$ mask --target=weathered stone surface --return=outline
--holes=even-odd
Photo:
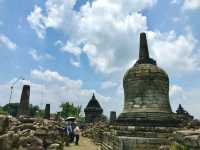
[[[174,134],[174,143],[175,147],[184,147],[185,149],[194,150],[199,150],[200,148],[200,129],[195,130],[191,129],[187,129],[187,130],[176,131]]]
[[[124,108],[118,119],[118,123],[123,124],[128,124],[148,126],[173,126],[177,124],[176,116],[172,112],[169,101],[169,80],[168,76],[165,71],[158,67],[155,61],[149,57],[147,42],[145,33],[141,33],[140,38],[140,52],[139,59],[134,66],[129,69],[124,76],[123,83],[125,99],[124,102]]]
[[[12,118],[7,117],[9,118],[9,122],[11,122],[11,126],[8,126],[8,127],[5,132],[0,134],[0,149],[5,150],[41,150],[48,149],[51,145],[55,143],[59,145],[59,150],[63,150],[63,147],[66,141],[63,140],[65,136],[63,130],[64,122],[56,122],[52,120],[43,119],[43,120],[39,119],[35,119],[34,122],[30,123],[24,123]],[[14,124],[13,121],[17,121]]]
[[[23,88],[20,101],[19,109],[18,116],[23,115],[24,116],[28,116],[29,114],[29,104],[30,90],[30,86],[28,85],[24,85]]]
[[[98,144],[102,143],[103,139],[103,133],[107,131],[108,131],[109,128],[108,123],[100,121],[98,122],[97,122],[93,124],[89,124],[86,129],[83,130],[82,135],[82,136],[92,139],[93,142],[97,144]]]

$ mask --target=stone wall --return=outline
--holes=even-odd
[[[170,145],[170,137],[175,129],[174,128],[158,127],[146,127],[128,126],[110,126],[110,131],[103,134],[104,136],[101,146],[101,150],[135,150],[133,149],[140,150],[155,150],[159,149],[168,150]]]
[[[172,145],[172,148],[176,149],[191,150],[200,150],[200,129],[189,129],[185,130],[177,131],[174,133],[174,141]]]
[[[68,143],[67,136],[63,134],[64,128],[63,130],[62,122],[56,122],[52,120],[41,119],[29,118],[20,118],[20,121],[15,118],[9,117],[9,123],[7,127],[8,128],[1,129],[0,140],[0,149],[3,150],[63,150],[63,146]],[[2,121],[0,123],[0,127],[1,126],[6,122]]]

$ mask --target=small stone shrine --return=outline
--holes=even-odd
[[[46,119],[50,119],[50,104],[46,104],[45,108],[45,112],[44,117]]]
[[[191,121],[195,118],[187,112],[182,106],[180,103],[176,111],[178,118],[184,122],[185,122]]]
[[[85,114],[85,121],[88,123],[93,123],[97,121],[101,120],[102,116],[103,110],[95,96],[93,92],[93,95],[91,99],[84,110]]]
[[[167,74],[165,71],[158,67],[156,61],[149,57],[148,47],[145,33],[140,33],[140,41],[139,58],[133,66],[125,73],[123,81],[124,93],[124,107],[123,111],[112,125],[110,125],[110,131],[104,133],[103,141],[101,147],[102,150],[155,150],[159,149],[164,146],[169,146],[170,142],[169,140],[179,121],[176,114],[172,112],[169,100],[169,79]]]
[[[110,114],[110,123],[114,123],[116,120],[116,112],[115,111],[111,111]]]
[[[29,104],[30,90],[30,85],[24,85],[23,88],[20,101],[19,107],[18,116],[22,115],[23,116],[29,116]]]

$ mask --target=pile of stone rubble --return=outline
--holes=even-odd
[[[174,134],[174,141],[175,141],[172,146],[175,147],[177,148],[175,149],[182,149],[195,150],[199,150],[200,148],[200,129],[186,129],[188,130],[184,130],[176,131]]]
[[[8,116],[2,116],[1,114],[0,119],[0,146],[1,150],[63,150],[64,145],[67,144],[67,139],[66,135],[64,135],[63,129],[62,122],[58,122],[51,120],[42,119],[28,118],[22,117],[18,119]]]
[[[96,144],[98,145],[101,144],[103,136],[103,133],[107,131],[108,131],[108,127],[109,127],[108,123],[101,121],[100,120],[99,122],[88,124],[84,130],[83,129],[82,136],[86,137],[90,139]]]

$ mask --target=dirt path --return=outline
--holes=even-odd
[[[77,146],[73,144],[69,144],[71,145],[69,147],[65,147],[65,149],[63,150],[98,150],[99,148],[99,147],[92,143],[89,139],[82,137],[80,137],[79,145]]]

